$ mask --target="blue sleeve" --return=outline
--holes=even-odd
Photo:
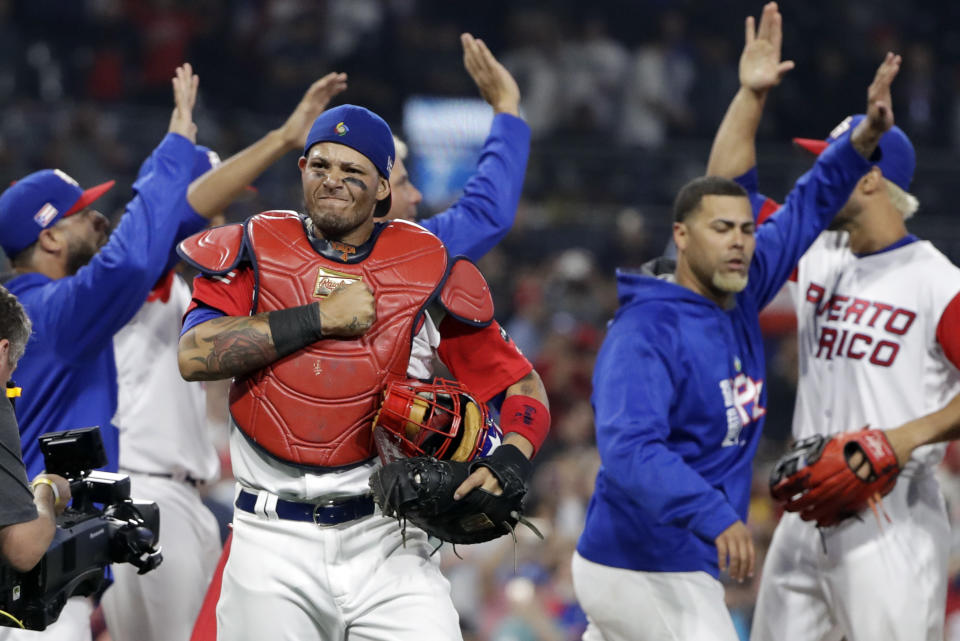
[[[772,299],[787,280],[801,257],[847,201],[857,182],[871,168],[871,163],[862,157],[851,145],[849,131],[823,152],[812,169],[798,179],[779,211],[757,228],[755,253],[750,267],[748,290],[752,291],[761,310]]]
[[[757,168],[753,167],[745,173],[733,179],[747,191],[753,212],[754,220],[758,218],[761,210],[768,200],[767,197],[759,192],[758,173]]]
[[[176,250],[176,244],[190,236],[204,229],[210,222],[195,212],[186,198],[178,199],[176,216],[181,221],[175,236],[175,243],[171,250],[164,269],[161,274],[165,274],[175,267],[180,260]],[[155,150],[142,164],[138,172],[137,181],[139,181],[151,172],[154,166],[154,158],[157,152]],[[190,163],[196,163],[196,154],[190,159]],[[193,178],[192,165],[191,166],[191,178]]]
[[[201,304],[191,310],[185,315],[180,335],[181,337],[188,331],[194,327],[207,321],[227,315],[225,313],[217,309]]]
[[[670,408],[676,401],[676,379],[669,365],[680,360],[663,352],[668,348],[662,337],[655,342],[614,322],[598,356],[593,379],[593,398],[598,448],[607,481],[620,487],[651,518],[660,524],[686,528],[709,542],[740,518],[722,492],[712,486],[668,446]]]
[[[521,119],[508,114],[496,114],[491,129],[482,149],[477,170],[464,187],[464,195],[446,211],[420,222],[423,226],[440,238],[447,247],[451,256],[464,255],[476,262],[502,240],[512,227],[523,186],[530,146],[531,131],[528,125]]]
[[[194,148],[192,142],[177,134],[168,134],[155,151],[150,171],[140,176],[134,186],[135,197],[128,204],[119,224],[104,247],[74,275],[54,281],[42,289],[45,300],[35,307],[44,310],[51,335],[57,337],[56,348],[69,359],[91,351],[98,351],[111,341],[114,334],[134,316],[165,269],[180,225],[180,201],[185,199],[191,176]]]

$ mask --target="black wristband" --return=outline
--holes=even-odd
[[[274,346],[279,358],[284,357],[323,338],[318,304],[312,303],[306,305],[269,312],[267,316]]]
[[[479,466],[488,467],[502,485],[505,483],[504,472],[511,471],[525,482],[529,479],[532,471],[532,463],[519,448],[511,444],[501,444],[489,456],[477,460],[472,463],[469,469],[471,473]]]

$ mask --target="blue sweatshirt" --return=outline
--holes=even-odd
[[[617,274],[620,306],[598,355],[593,378],[593,403],[601,465],[577,550],[585,559],[608,566],[645,571],[703,571],[718,576],[716,537],[737,520],[746,521],[754,455],[762,429],[766,404],[765,363],[758,314],[780,289],[801,256],[847,200],[857,181],[871,166],[852,148],[847,134],[822,154],[812,170],[799,179],[780,211],[756,230],[756,249],[749,270],[749,284],[728,310],[685,288],[653,276],[621,272]]]
[[[168,263],[171,249],[179,239],[202,228],[207,222],[183,204],[193,168],[194,145],[178,134],[168,134],[152,154],[150,171],[141,174],[134,186],[135,195],[106,245],[75,275],[53,280],[40,273],[20,274],[5,284],[8,289],[19,298],[33,324],[33,333],[15,374],[23,393],[16,406],[28,476],[32,478],[44,468],[36,437],[47,432],[100,425],[109,462],[105,469],[116,471],[118,459],[118,432],[111,422],[117,406],[117,376],[112,336],[136,314]]]
[[[531,131],[528,125],[521,119],[508,114],[496,114],[490,132],[482,148],[477,171],[464,186],[464,195],[447,210],[419,223],[441,239],[447,247],[451,256],[464,255],[475,261],[491,250],[508,232],[512,226],[522,190],[530,146]]]

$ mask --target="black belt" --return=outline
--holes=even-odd
[[[204,484],[204,480],[194,478],[188,474],[160,473],[149,472],[134,470],[127,468],[120,468],[119,472],[173,480],[174,480],[186,483],[194,487]]]
[[[300,502],[277,499],[274,509],[279,519],[312,522],[320,526],[332,526],[368,516],[374,514],[374,503],[372,495],[366,494],[330,500],[320,503],[312,503]],[[255,508],[258,498],[257,493],[241,490],[235,503],[236,507],[247,512],[256,514]]]

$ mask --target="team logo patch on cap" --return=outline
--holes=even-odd
[[[338,289],[356,281],[362,280],[362,278],[355,275],[335,271],[319,267],[318,274],[313,297],[325,298]]]
[[[349,132],[349,128],[345,124],[345,123],[341,121],[335,127],[335,131],[337,135],[342,136]]]
[[[48,202],[43,207],[34,214],[33,218],[37,224],[43,228],[47,227],[59,213],[58,209]]]

